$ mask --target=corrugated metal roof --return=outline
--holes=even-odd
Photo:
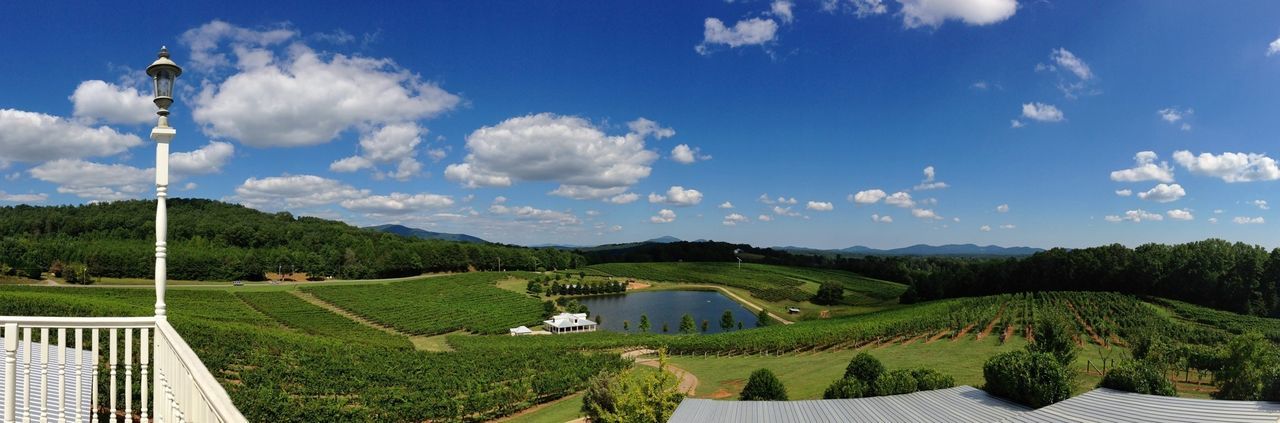
[[[768,423],[781,422],[810,423],[907,421],[915,422],[999,421],[1028,412],[1028,408],[1000,399],[968,385],[952,388],[892,396],[852,399],[791,401],[720,401],[700,399],[687,399],[681,403],[668,422],[674,423]]]
[[[1213,422],[1249,423],[1258,422],[1280,423],[1280,403],[1257,401],[1231,401],[1192,399],[1138,394],[1102,388],[1035,410],[1002,399],[970,386],[901,395],[854,399],[791,401],[720,401],[700,399],[685,399],[668,421],[674,423],[787,423],[884,422],[1112,422],[1192,423]]]
[[[1154,422],[1167,423],[1186,422],[1190,423],[1211,422],[1280,422],[1280,403],[1259,401],[1233,401],[1180,398],[1138,394],[1103,388],[1099,388],[1064,401],[1044,407],[1010,420],[1012,422]]]

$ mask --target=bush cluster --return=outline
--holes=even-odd
[[[931,369],[902,369],[887,371],[879,360],[864,351],[855,356],[847,366],[844,376],[828,387],[823,396],[827,399],[852,398],[905,394],[925,390],[943,389],[954,386],[954,379]]]
[[[1019,350],[996,355],[985,363],[983,371],[986,384],[983,389],[992,394],[1035,408],[1055,403],[1067,399],[1070,395],[1070,385],[1067,371],[1052,354]]]
[[[1168,396],[1176,396],[1176,390],[1173,384],[1165,375],[1163,369],[1151,363],[1145,361],[1135,360],[1121,365],[1108,371],[1098,386],[1113,389],[1144,394]]]

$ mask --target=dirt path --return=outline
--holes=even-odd
[[[1001,307],[990,323],[976,336],[976,340],[981,340],[990,335],[990,334],[999,322],[1007,305],[1007,303],[1001,305]]]
[[[1068,301],[1066,303],[1078,322],[1084,327],[1091,338],[1098,346],[1106,346],[1106,344],[1090,324],[1083,319],[1072,302]]]
[[[944,337],[952,332],[952,329],[945,329],[940,331],[936,334],[929,338],[924,344],[930,344]]]
[[[391,327],[382,325],[364,318],[323,300],[309,293],[299,290],[288,290],[289,293],[307,302],[366,326],[394,335],[407,337],[417,350],[432,351],[453,351],[445,345],[443,349],[438,347],[430,348],[424,348],[425,345],[437,345],[442,344],[437,342],[423,342],[430,337],[424,336],[416,336],[401,332]]]
[[[958,341],[971,331],[976,325],[976,324],[970,324],[959,331],[951,338],[951,341],[954,342]]]
[[[678,388],[682,393],[693,396],[699,383],[698,377],[683,369],[667,363],[665,370],[677,376],[680,382]],[[621,357],[636,359],[636,364],[657,368],[659,367],[659,363],[657,359],[653,358],[639,358],[643,355],[654,354],[658,351],[650,349],[641,349],[624,352]]]

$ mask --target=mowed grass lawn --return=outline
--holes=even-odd
[[[946,338],[926,345],[922,340],[906,345],[897,345],[880,348],[872,347],[862,349],[768,356],[759,355],[728,357],[716,357],[680,356],[672,358],[671,363],[689,371],[700,379],[694,397],[736,400],[751,372],[760,368],[768,368],[776,374],[785,386],[791,400],[821,399],[825,389],[842,375],[848,363],[857,353],[865,351],[879,359],[889,370],[907,368],[931,368],[954,377],[957,385],[968,385],[981,388],[984,383],[982,367],[988,358],[997,354],[1023,348],[1026,344],[1025,339],[1015,336],[1002,345],[997,336],[989,336],[980,341],[969,338],[953,342]],[[1101,378],[1096,375],[1083,373],[1088,359],[1096,366],[1099,362],[1098,352],[1092,347],[1081,348],[1075,366],[1077,373],[1073,395],[1093,389]],[[1125,351],[1115,347],[1108,353],[1111,358],[1124,357]]]

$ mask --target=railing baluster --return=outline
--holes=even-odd
[[[4,410],[3,421],[6,423],[16,423],[16,372],[18,345],[18,328],[16,323],[9,323],[4,325],[4,356],[5,376],[3,392]]]
[[[23,361],[24,366],[23,369],[24,389],[23,398],[23,421],[30,423],[32,420],[31,412],[32,408],[32,393],[33,389],[31,380],[32,352],[32,329],[28,327],[23,328],[23,341],[25,344],[25,351]]]
[[[91,329],[91,350],[90,359],[92,364],[90,392],[90,411],[91,421],[96,421],[100,420],[98,416],[99,393],[98,388],[98,381],[100,372],[99,363],[99,343],[100,333],[98,328]]]
[[[140,359],[140,369],[141,373],[140,378],[140,398],[141,402],[140,407],[140,422],[147,423],[148,417],[148,370],[150,345],[149,344],[149,328],[141,328],[140,333],[141,338],[140,343],[141,352]]]
[[[53,414],[60,423],[66,423],[65,414],[66,386],[67,388],[66,377],[67,370],[66,367],[67,358],[66,337],[66,328],[58,328],[57,333],[57,369],[58,377],[56,385],[58,391],[54,408]]]
[[[116,378],[118,359],[117,353],[118,333],[117,329],[113,328],[109,328],[109,376],[110,380],[109,387],[109,400],[108,417],[109,421],[114,423],[117,420],[115,415],[117,404]]]
[[[42,422],[49,422],[49,397],[48,382],[49,350],[50,340],[48,328],[41,328],[40,333],[40,342],[38,345],[40,349],[40,363],[41,361],[40,375],[41,387],[39,400],[40,404],[40,416]]]
[[[83,372],[86,359],[84,355],[83,340],[83,328],[77,328],[74,330],[75,344],[75,388],[73,412],[72,414],[74,421],[79,421],[81,422],[90,420],[84,414],[83,398],[84,390],[84,376]]]
[[[134,330],[130,327],[123,330],[125,335],[124,362],[124,411],[124,418],[126,422],[132,422],[132,387],[133,337],[132,335]]]

